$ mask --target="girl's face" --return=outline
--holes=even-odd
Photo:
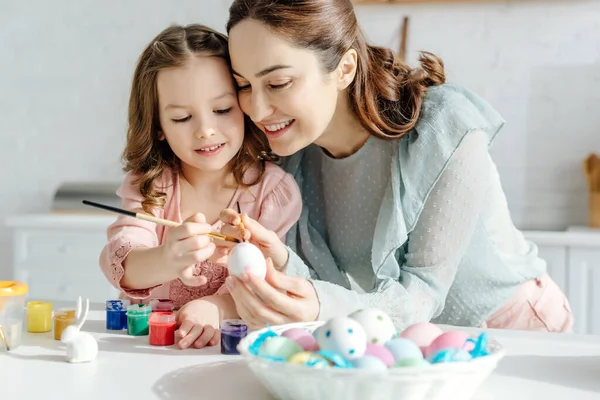
[[[162,135],[161,139],[166,139],[173,152],[181,161],[184,167],[191,167],[205,172],[221,170],[235,157],[242,145],[244,137],[244,123],[243,114],[238,104],[235,86],[226,62],[222,58],[206,56],[193,56],[184,65],[159,71],[157,78],[158,109]]]
[[[229,33],[229,46],[234,76],[238,86],[238,95],[240,107],[266,135],[273,151],[278,155],[285,156],[292,154],[318,140],[327,129],[335,112],[341,88],[338,70],[328,73],[324,73],[314,52],[310,50],[296,48],[273,33],[262,23],[251,19],[247,19],[234,26]]]

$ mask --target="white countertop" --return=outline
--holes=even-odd
[[[105,332],[104,311],[90,311],[90,319],[83,328],[98,337],[100,351],[96,361],[86,364],[70,364],[65,361],[63,345],[52,339],[52,333],[38,334],[26,334],[23,345],[8,353],[0,353],[0,398],[13,400],[28,399],[123,399],[165,400],[230,399],[272,399],[267,391],[239,357],[221,355],[219,347],[182,351],[172,347],[158,348],[147,345],[148,337],[132,337],[122,333],[109,333]],[[472,400],[528,400],[533,399],[554,400],[596,400],[600,398],[600,336],[592,336],[489,330],[487,331],[507,349],[507,356],[500,363],[497,369]]]

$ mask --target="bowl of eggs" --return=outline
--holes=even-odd
[[[436,325],[429,323],[416,323],[399,332],[386,314],[376,309],[369,308],[356,311],[346,317],[342,316],[323,321],[290,324],[270,327],[252,332],[239,343],[238,349],[250,368],[276,398],[286,400],[366,400],[370,399],[385,400],[469,400],[496,367],[505,354],[505,350],[485,332],[475,336],[459,330],[444,331]]]

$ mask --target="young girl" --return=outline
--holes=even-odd
[[[497,112],[477,95],[459,86],[446,84],[443,63],[433,54],[422,54],[422,68],[413,69],[395,59],[391,50],[369,45],[361,32],[350,0],[234,0],[227,25],[232,63],[241,107],[264,132],[274,152],[287,157],[286,168],[301,184],[304,206],[300,220],[286,238],[288,249],[273,239],[264,228],[244,216],[246,228],[274,261],[286,259],[288,276],[271,269],[265,281],[247,275],[241,280],[229,276],[230,291],[241,317],[254,326],[328,318],[364,307],[376,307],[388,313],[400,329],[414,322],[425,321],[465,326],[569,332],[573,321],[567,298],[546,272],[546,263],[538,257],[537,247],[526,240],[513,224],[495,165],[487,149],[504,122]],[[236,212],[221,217],[231,224],[240,220]]]
[[[117,193],[122,199],[122,208],[151,214],[165,219],[183,223],[174,229],[126,216],[120,216],[107,230],[108,241],[101,254],[100,266],[111,284],[132,300],[147,302],[153,298],[170,298],[178,309],[194,299],[201,299],[189,305],[193,312],[182,309],[178,314],[180,347],[213,345],[218,342],[219,319],[238,317],[231,298],[223,286],[227,273],[226,266],[216,260],[215,245],[204,233],[220,230],[219,214],[222,209],[239,205],[240,210],[257,219],[281,238],[298,219],[301,209],[300,193],[293,177],[264,159],[269,152],[268,143],[254,130],[244,131],[244,115],[238,105],[235,86],[230,72],[226,37],[202,25],[171,26],[159,34],[142,53],[134,74],[129,106],[129,124],[126,147],[123,156],[127,175]]]

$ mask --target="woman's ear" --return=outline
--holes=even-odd
[[[342,57],[338,65],[337,70],[338,89],[342,90],[347,88],[353,81],[355,77],[357,68],[357,60],[358,58],[356,50],[350,48]]]
[[[158,140],[161,141],[165,140],[165,136],[163,132],[162,131],[158,131]]]

